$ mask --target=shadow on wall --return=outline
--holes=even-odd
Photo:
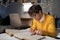
[[[1,21],[1,25],[7,26],[5,25],[10,25],[10,21],[9,14],[7,17],[3,19],[2,17]]]

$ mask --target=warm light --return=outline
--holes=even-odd
[[[32,5],[31,3],[23,3],[23,8],[24,12],[27,12]]]

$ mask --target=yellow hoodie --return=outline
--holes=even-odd
[[[35,19],[33,19],[33,24],[31,28],[33,29],[42,30],[44,31],[43,35],[54,37],[56,37],[56,30],[54,17],[50,15],[46,14],[45,13],[45,18],[43,22],[40,22]]]

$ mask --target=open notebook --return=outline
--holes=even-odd
[[[35,40],[45,38],[44,36],[38,35],[32,35],[31,37],[31,33],[27,30],[21,30],[20,33],[16,34],[14,34],[14,37],[21,39],[30,40]]]

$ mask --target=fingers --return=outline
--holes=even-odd
[[[36,32],[32,32],[31,36],[36,34]]]
[[[31,33],[33,34],[30,35],[36,35],[34,34],[41,35],[43,34],[43,31],[41,30],[37,30],[31,29]]]
[[[30,32],[34,32],[36,30],[31,28],[30,27]]]
[[[36,33],[38,35],[42,35],[42,31],[41,30],[37,30]]]

